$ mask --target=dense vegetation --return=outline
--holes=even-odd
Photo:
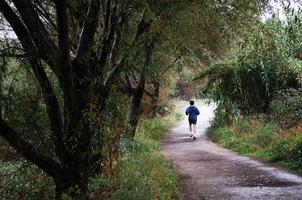
[[[157,117],[150,119],[143,119],[138,126],[136,142],[130,141],[123,139],[120,146],[121,158],[118,162],[114,164],[114,171],[109,170],[110,174],[103,174],[93,179],[92,180],[90,186],[92,191],[101,192],[101,195],[95,195],[96,199],[154,199],[180,199],[178,176],[176,177],[169,163],[165,161],[158,151],[159,145],[159,141],[171,124],[180,119],[181,115],[176,113],[167,117]]]
[[[222,1],[202,0],[185,1],[111,0],[0,0],[0,59],[0,167],[1,185],[0,198],[15,199],[54,199],[121,198],[170,199],[177,198],[177,180],[170,167],[157,153],[157,143],[169,123],[162,120],[174,111],[170,99],[176,96],[175,86],[178,79],[188,84],[197,70],[212,65],[201,77],[215,81],[205,89],[207,95],[220,103],[220,113],[233,113],[239,109],[243,113],[266,112],[272,107],[277,111],[270,116],[281,122],[283,113],[292,114],[282,109],[284,104],[292,104],[287,97],[276,99],[278,95],[288,95],[282,90],[292,86],[291,101],[299,101],[299,77],[298,64],[294,54],[299,52],[299,26],[294,18],[291,28],[273,21],[264,25],[253,26],[259,23],[261,13],[267,4],[267,0]],[[228,59],[219,64],[212,64],[227,53],[233,48],[235,53],[230,51]],[[244,78],[252,70],[255,79],[249,81]],[[250,97],[257,91],[257,101],[251,101]],[[257,33],[263,38],[259,42],[254,41]],[[218,83],[211,76],[220,78]],[[256,91],[249,84],[256,84]],[[247,36],[251,28],[253,30],[251,36]],[[241,50],[235,47],[240,44]]]
[[[286,20],[282,21],[277,18],[273,18],[261,23],[254,25],[251,29],[249,34],[238,38],[224,58],[214,63],[208,68],[202,71],[197,78],[202,79],[204,84],[201,88],[201,93],[206,97],[213,100],[217,103],[216,117],[214,121],[213,128],[210,134],[213,140],[218,142],[224,146],[242,153],[254,155],[276,162],[279,162],[293,169],[302,170],[301,154],[302,142],[301,117],[302,111],[301,100],[302,96],[301,89],[302,62],[301,58],[302,36],[302,17],[300,13],[294,11],[287,7],[287,16]]]
[[[137,131],[136,142],[125,138],[121,140],[118,151],[112,151],[110,155],[119,159],[109,160],[103,164],[103,168],[104,172],[90,179],[89,184],[89,199],[154,199],[158,198],[165,199],[177,199],[180,197],[178,185],[178,179],[175,175],[169,163],[163,159],[158,152],[159,140],[172,123],[179,119],[180,115],[175,113],[166,117],[157,117],[150,119],[143,119],[140,123]],[[12,160],[10,161],[4,161],[0,163],[1,175],[0,184],[1,182],[0,195],[2,199],[50,199],[54,198],[55,190],[53,182],[47,175],[30,163],[23,161],[18,161]]]

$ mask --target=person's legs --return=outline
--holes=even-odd
[[[196,124],[193,124],[193,132],[195,136],[196,134]]]
[[[192,137],[193,136],[192,131],[193,131],[192,124],[193,123],[189,123],[190,137]]]
[[[196,124],[195,120],[193,124],[192,122],[192,126],[194,127],[192,127],[193,131],[193,139],[196,140]]]

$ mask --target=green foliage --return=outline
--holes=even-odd
[[[28,63],[20,63],[15,60],[8,60],[6,73],[2,74],[2,86],[1,91],[3,96],[2,101],[2,117],[11,123],[9,124],[14,127],[18,132],[23,133],[23,138],[29,138],[35,147],[40,147],[45,150],[47,148],[49,153],[53,149],[51,144],[52,140],[51,131],[48,118],[45,114],[46,112],[46,105],[44,104],[42,95],[40,89],[37,85],[34,78],[33,73],[27,64]],[[56,80],[52,79],[55,86],[57,84]],[[53,78],[52,73],[47,74],[52,78]],[[61,92],[56,89],[57,94]]]
[[[272,119],[278,123],[278,125],[285,129],[290,128],[297,125],[301,122],[302,118],[302,90],[289,89],[287,90],[280,91],[278,95],[273,101],[270,108],[270,115]]]
[[[204,61],[208,60],[209,57],[216,56],[224,51],[228,45],[229,41],[236,35],[241,34],[247,30],[259,15],[267,2],[267,0],[231,1],[233,0],[222,1],[202,0],[182,1],[174,0],[170,1],[164,0],[159,0],[157,1],[149,1],[150,8],[157,17],[157,22],[156,27],[159,31],[160,35],[167,40],[172,41],[177,44],[183,54],[187,54],[191,55],[189,59],[192,59],[192,55],[196,55]],[[249,19],[247,24],[246,18]]]
[[[171,120],[167,118],[158,117],[154,117],[154,118],[142,120],[139,125],[138,128],[137,132],[138,132],[137,136],[138,138],[142,137],[146,137],[151,139],[157,141],[162,138],[170,124],[169,121]]]
[[[256,119],[246,119],[242,118],[242,119],[235,121],[232,126],[228,126],[214,127],[210,133],[210,137],[216,142],[220,143],[224,147],[228,148],[241,153],[247,154],[252,153],[257,150],[271,146],[272,143],[278,135],[279,130],[277,126],[273,123],[266,123],[254,122],[255,124],[251,123]]]
[[[272,20],[264,24],[260,24],[251,29],[249,36],[239,40],[223,61],[216,62],[208,68],[201,72],[197,78],[204,80],[204,85],[202,88],[202,94],[206,97],[216,101],[222,110],[226,110],[227,114],[233,114],[234,106],[245,113],[263,112],[267,112],[271,102],[277,94],[279,90],[290,88],[297,88],[300,86],[299,79],[301,73],[302,63],[295,58],[292,53],[295,48],[293,39],[288,33],[288,27],[278,21]]]
[[[216,127],[211,130],[209,136],[216,142],[220,144],[224,147],[244,154],[251,155],[274,162],[277,162],[291,169],[302,171],[302,152],[301,148],[302,140],[302,131],[294,134],[286,134],[283,132],[281,132],[276,124],[263,121],[263,119],[255,119],[245,120],[247,119],[234,122],[232,126]]]
[[[262,125],[258,125],[255,130],[253,135],[252,136],[252,141],[256,144],[260,146],[262,148],[264,148],[270,145],[275,138],[276,138],[275,135],[278,131],[278,127],[274,124],[270,123],[265,123]]]
[[[225,147],[244,154],[253,155],[261,158],[280,163],[292,169],[302,170],[302,152],[301,148],[302,140],[302,136],[301,132],[294,134],[285,133],[287,129],[301,124],[302,108],[301,76],[302,74],[301,50],[302,42],[302,16],[287,9],[287,18],[284,23],[274,18],[251,28],[249,36],[238,38],[230,52],[220,61],[213,63],[209,68],[202,71],[198,77],[203,80],[204,85],[200,87],[204,96],[217,102],[218,106],[214,123],[213,129],[209,135],[212,139]]]
[[[149,151],[148,147],[142,143],[136,141],[128,138],[121,138],[120,143],[120,152],[122,155],[127,154],[133,154],[137,152]]]
[[[228,129],[226,128],[219,128],[212,130],[210,136],[214,141],[222,145],[223,147],[228,148],[241,153],[248,153],[250,152],[252,147],[251,146],[248,142],[247,144],[246,138],[242,135],[239,135],[234,133]]]
[[[91,197],[93,199],[140,199],[179,199],[178,186],[178,178],[174,173],[171,165],[158,153],[158,141],[163,135],[171,124],[180,118],[180,116],[175,114],[175,115],[164,117],[156,117],[142,120],[138,127],[136,140],[122,139],[120,143],[121,157],[117,163],[117,168],[113,175],[102,174],[92,179],[90,183]]]
[[[48,199],[54,199],[54,185],[51,179],[44,173],[36,167],[29,163],[25,161],[10,161],[12,162],[4,161],[0,161],[0,195],[1,199],[29,199],[33,200]]]
[[[117,191],[110,195],[110,199],[158,199],[174,199],[175,195],[177,179],[172,170],[170,165],[160,156],[153,153],[146,152],[138,153],[132,157],[124,158],[120,161],[117,174],[115,178],[114,176],[115,181],[111,184],[117,185]]]
[[[271,152],[270,153],[269,159],[276,162],[279,162],[292,169],[298,170],[302,171],[302,152],[301,148],[302,140],[302,133],[300,132],[289,136],[281,137],[276,140],[275,141],[272,146],[267,152]]]

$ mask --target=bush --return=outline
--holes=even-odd
[[[210,135],[213,141],[220,143],[223,141],[229,140],[229,137],[230,139],[232,134],[228,129],[224,128],[219,128],[211,130]]]
[[[292,169],[298,170],[302,170],[302,133],[298,133],[287,137],[281,138],[275,141],[271,149],[269,150],[272,152],[271,157],[270,159],[273,161],[280,162],[288,167]]]
[[[279,131],[277,126],[275,124],[271,123],[266,123],[268,124],[262,124],[256,127],[256,128],[253,135],[252,136],[252,141],[256,144],[263,148],[267,147],[273,142],[277,132]]]
[[[252,29],[248,37],[241,39],[235,44],[233,49],[228,53],[222,61],[218,61],[202,71],[196,78],[202,80],[204,85],[201,90],[202,95],[218,103],[218,109],[225,110],[226,116],[238,113],[233,110],[239,109],[244,114],[259,113],[268,111],[271,102],[279,90],[290,88],[300,88],[299,78],[301,74],[302,63],[293,54],[293,38],[288,35],[288,29],[280,22],[272,20],[264,24],[260,24]]]
[[[278,92],[278,95],[271,104],[270,111],[272,120],[276,121],[282,128],[287,129],[296,126],[301,122],[302,118],[302,89],[289,89]]]

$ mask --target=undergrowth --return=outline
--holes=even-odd
[[[125,139],[121,140],[120,148],[121,152],[121,157],[116,164],[116,168],[112,174],[103,174],[98,176],[91,180],[90,188],[93,199],[127,199],[131,200],[152,199],[179,199],[179,191],[178,178],[174,173],[172,167],[159,153],[159,141],[172,123],[180,119],[180,115],[177,114],[166,117],[157,117],[149,119],[145,119],[140,122],[137,132],[137,136],[134,141]],[[97,189],[102,187],[102,190]]]
[[[173,171],[172,166],[159,154],[159,141],[163,136],[169,127],[182,117],[178,113],[164,117],[160,117],[148,118],[141,120],[137,132],[137,136],[135,140],[121,139],[119,147],[119,159],[113,163],[113,170],[108,172],[103,172],[90,180],[89,189],[89,199],[93,199],[97,200],[102,199],[143,200],[163,199],[167,200],[172,199],[179,199],[179,182],[178,178]],[[19,160],[5,161],[0,159],[0,199],[27,199],[31,200],[40,199],[54,199],[55,190],[53,182],[46,174],[30,163],[23,160]],[[105,168],[103,165],[99,167]],[[71,199],[66,197],[66,200]]]
[[[288,133],[280,129],[275,123],[262,121],[261,119],[257,119],[243,119],[236,121],[231,125],[227,125],[219,127],[213,127],[209,135],[212,139],[214,141],[218,143],[224,147],[243,154],[253,156],[281,164],[284,166],[297,171],[302,172],[302,150],[301,146],[302,142],[302,132],[300,131],[293,133]]]

